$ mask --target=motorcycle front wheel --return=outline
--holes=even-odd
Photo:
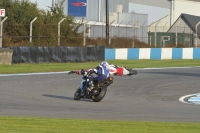
[[[81,92],[80,88],[78,88],[74,95],[74,100],[80,100],[81,98]]]
[[[99,89],[99,94],[97,95],[93,95],[92,98],[93,102],[99,102],[103,99],[106,94],[107,88],[105,87],[103,87]]]

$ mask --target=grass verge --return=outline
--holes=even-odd
[[[4,74],[23,73],[42,72],[56,72],[74,70],[87,69],[96,67],[100,62],[87,62],[85,63],[51,63],[33,64],[23,64],[5,65],[0,65],[0,74]],[[115,64],[121,66],[125,66],[128,68],[149,68],[168,67],[177,67],[196,66],[200,66],[200,60],[113,60],[111,61],[107,61],[111,64]]]
[[[0,117],[0,127],[1,133],[199,133],[200,129],[200,124],[198,123],[176,123],[156,122],[139,122],[123,121],[119,121],[87,120],[63,119],[49,118],[37,118],[17,117]]]

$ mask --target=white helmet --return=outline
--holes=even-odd
[[[104,61],[99,64],[102,66],[107,67],[109,64],[105,61]]]

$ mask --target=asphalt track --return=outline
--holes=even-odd
[[[133,76],[126,76],[122,77],[118,76],[114,76],[114,83],[110,86],[104,99],[100,103],[95,103],[90,100],[73,101],[73,97],[74,93],[79,86],[81,77],[78,75],[67,75],[66,73],[52,74],[20,75],[0,76],[0,116],[23,116],[40,117],[63,118],[88,119],[103,120],[120,120],[143,121],[177,122],[200,122],[200,105],[187,104],[179,102],[179,98],[185,95],[191,94],[200,93],[200,68],[196,67],[197,68],[181,68],[138,70],[138,74]]]

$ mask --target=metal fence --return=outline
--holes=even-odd
[[[91,40],[102,39],[102,43],[106,43],[106,24],[101,22],[94,22],[88,21],[83,23],[78,29],[79,33],[82,33],[81,36],[72,36],[68,37],[68,29],[62,25],[63,18],[58,24],[53,25],[38,25],[34,24],[34,21],[31,21],[30,24],[24,25],[13,25],[5,24],[1,23],[2,34],[0,34],[0,39],[2,39],[5,47],[9,42],[13,47],[13,43],[15,46],[30,45],[31,42],[38,46],[56,46],[54,45],[61,46],[59,45],[66,46],[78,46],[82,45],[83,46],[91,44]],[[147,44],[151,47],[167,47],[167,45],[173,44],[177,45],[181,43],[188,47],[196,47],[200,46],[200,40],[195,35],[191,28],[187,27],[188,26],[180,27],[154,26],[148,27],[150,26],[138,25],[138,20],[133,24],[126,24],[128,25],[120,24],[116,24],[110,23],[110,40],[109,44],[113,44],[113,39],[118,38],[123,38],[128,39],[132,42],[132,47],[134,47],[134,39]],[[11,28],[12,33],[4,34],[4,27]],[[43,26],[43,28],[39,28],[36,32],[34,27],[39,27]],[[19,31],[15,31],[15,27],[21,27]],[[184,37],[181,39],[177,39],[181,36]],[[170,35],[170,40],[169,38]],[[0,42],[2,45],[1,41]],[[36,33],[37,32],[37,36]]]
[[[190,27],[189,28],[186,24],[185,26],[170,26],[172,27],[166,26],[154,26],[148,27],[148,32],[149,30],[148,37],[148,43],[152,45],[163,46],[163,43],[169,43],[177,45],[180,44],[184,45],[186,47],[199,47],[200,45],[200,41],[199,36],[196,36],[195,30]],[[158,41],[159,40],[161,41]]]
[[[147,37],[148,39],[147,32],[148,27],[146,26],[141,26],[134,24],[133,25],[127,24],[128,25],[120,24],[110,24],[109,31],[110,43],[112,43],[112,38],[127,38],[131,39],[132,38],[136,38],[141,41],[146,43],[148,42]],[[92,22],[85,25],[88,29],[86,36],[87,37],[94,39],[99,38],[105,38],[106,36],[106,25],[105,23],[101,23],[97,22],[98,23]],[[79,31],[82,32],[84,32],[84,28],[82,27],[80,27]]]
[[[28,43],[33,43],[36,45],[43,45],[47,46],[48,45],[55,45],[59,46],[62,45],[69,45],[69,43],[72,43],[77,41],[81,42],[83,46],[87,45],[87,39],[94,39],[101,38],[102,40],[106,39],[106,23],[98,22],[87,21],[82,23],[78,30],[79,33],[82,33],[82,36],[72,36],[68,37],[68,29],[62,25],[63,19],[57,24],[51,25],[53,24],[40,25],[34,24],[34,21],[38,18],[34,18],[30,23],[31,24],[22,25],[18,24],[14,25],[8,24],[7,23],[3,24],[4,20],[1,27],[2,31],[3,31],[0,37],[3,41],[5,47],[8,43],[17,45],[21,46],[22,45],[31,45]],[[131,25],[129,23],[125,25],[123,24],[112,24],[112,21],[110,24],[110,42],[108,43],[112,43],[112,39],[115,38],[125,38],[129,39],[136,38],[141,41],[147,43],[147,26],[141,26],[137,25],[137,21],[135,24]],[[5,30],[4,28],[8,29],[9,27],[9,30]],[[3,32],[8,31],[5,33]]]

